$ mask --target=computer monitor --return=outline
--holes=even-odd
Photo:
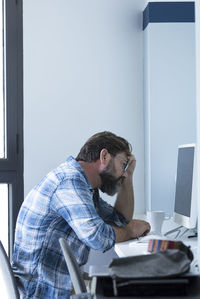
[[[178,152],[177,171],[176,182],[175,201],[173,219],[176,223],[185,227],[189,229],[192,229],[196,227],[197,219],[197,180],[196,159],[195,144],[186,144],[178,146]]]

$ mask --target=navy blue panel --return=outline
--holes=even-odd
[[[145,29],[150,21],[148,20],[150,19],[149,12],[149,8],[151,3],[148,3],[148,4],[144,11],[143,12],[143,31]]]
[[[151,23],[173,22],[195,22],[195,11],[194,2],[149,2],[146,8],[143,13],[143,29],[145,29],[148,24]]]

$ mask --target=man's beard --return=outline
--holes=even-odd
[[[101,185],[100,190],[104,193],[106,193],[111,196],[115,194],[120,190],[121,185],[122,181],[123,183],[124,177],[121,176],[117,178],[112,175],[112,171],[114,167],[112,163],[111,164],[110,163],[106,169],[105,169],[99,174],[101,178]],[[120,182],[121,179],[121,184]]]

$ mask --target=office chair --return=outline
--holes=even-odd
[[[7,294],[9,299],[20,299],[19,293],[17,287],[14,275],[13,274],[9,259],[8,258],[8,257],[1,241],[0,242],[0,270],[2,275],[4,279],[4,284],[6,288]]]
[[[64,238],[60,238],[59,241],[68,269],[72,282],[75,291],[75,295],[76,294],[86,293],[87,292],[85,283],[81,272],[78,264],[71,250],[71,249]]]

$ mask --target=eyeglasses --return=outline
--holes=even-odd
[[[126,172],[130,164],[130,161],[125,158],[122,156],[118,154],[118,155],[115,156],[120,159],[124,162],[126,163],[124,163],[123,172]]]

